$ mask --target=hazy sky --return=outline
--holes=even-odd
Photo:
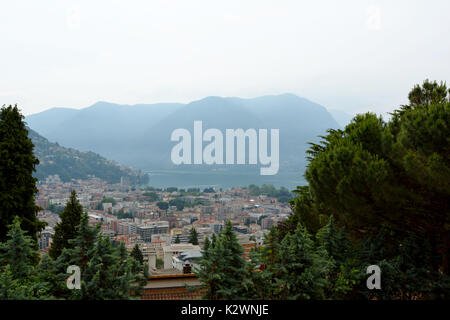
[[[450,81],[450,0],[345,1],[253,0],[218,0],[62,1],[14,1],[0,0],[0,105],[18,103],[25,115],[55,107],[83,108],[100,100],[126,104],[168,102],[187,102],[212,95],[248,97],[289,92],[305,97],[332,109],[340,109],[350,113],[370,111],[384,113],[405,102],[410,88],[426,78]]]

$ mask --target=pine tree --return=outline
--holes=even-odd
[[[35,205],[34,198],[37,191],[36,183],[37,179],[33,177],[35,166],[39,164],[38,159],[34,156],[33,151],[34,147],[24,123],[23,118],[17,107],[18,106],[1,107],[0,116],[0,222],[0,242],[6,240],[7,234],[7,226],[13,222],[13,218],[17,215],[21,218],[23,230],[34,240],[37,247],[37,233],[43,229],[46,224],[37,220],[37,214],[39,207]]]
[[[206,236],[204,240],[202,251],[202,257],[207,259],[208,258],[208,254],[209,250],[211,247],[211,240],[210,242],[209,237]]]
[[[119,299],[130,299],[130,284],[132,280],[132,275],[130,271],[131,267],[123,251],[121,249],[119,256],[111,246],[109,238],[98,233],[97,240],[91,254],[92,258],[87,264],[85,270],[82,274],[82,278],[81,289],[76,298],[92,300]]]
[[[89,261],[93,258],[93,249],[97,241],[100,230],[100,223],[95,227],[91,227],[88,223],[89,219],[87,213],[84,213],[81,218],[80,224],[77,228],[77,234],[75,239],[69,240],[69,244],[71,245],[73,249],[66,248],[62,253],[66,252],[65,257],[61,260],[69,259],[68,263],[79,266],[82,274],[83,274]]]
[[[215,249],[215,243],[216,243],[214,234],[213,233],[214,240],[214,244],[209,242],[209,238],[205,239],[202,252],[202,257],[200,261],[200,267],[194,271],[197,275],[199,279],[204,285],[204,294],[203,298],[210,300],[216,300],[219,298],[217,293],[219,286],[220,276],[218,273],[218,263],[220,263],[221,257],[217,255],[217,251]]]
[[[61,253],[64,248],[73,248],[73,243],[69,243],[69,240],[74,239],[76,236],[77,231],[76,228],[80,223],[81,217],[83,213],[83,209],[77,198],[75,190],[72,190],[70,198],[66,205],[64,209],[60,214],[61,221],[55,226],[55,233],[53,239],[52,245],[49,251],[50,258],[56,259]]]
[[[127,252],[123,243],[121,243],[119,247],[119,266],[123,267],[127,263],[123,262],[127,260],[129,261],[127,262],[130,266],[130,270],[134,278],[131,284],[127,284],[130,286],[129,291],[134,295],[139,295],[143,293],[143,288],[147,283],[149,276],[148,264],[144,262],[143,257],[141,262],[133,256],[133,251],[129,257],[128,256]],[[125,290],[125,285],[123,290]],[[123,271],[120,273],[123,274]]]
[[[332,264],[324,250],[315,248],[314,243],[305,227],[299,224],[294,234],[289,233],[281,242],[280,249],[281,262],[280,265],[280,278],[276,280],[278,287],[277,292],[280,299],[325,299],[324,290],[328,285],[327,276],[332,266]]]
[[[329,256],[333,258],[337,265],[342,265],[347,259],[350,247],[350,244],[346,234],[343,228],[338,228],[335,223],[334,217],[330,215],[329,219],[328,224],[318,231],[316,236],[318,241],[318,245],[327,252]]]
[[[204,246],[203,251],[207,253],[202,259],[200,263],[200,269],[196,272],[200,280],[206,287],[206,292],[204,298],[209,299],[223,299],[227,300],[236,299],[241,299],[247,295],[249,284],[245,276],[248,266],[242,256],[243,250],[238,242],[230,221],[228,221],[224,230],[221,231],[218,238],[214,242],[214,244],[207,244],[208,248]]]
[[[21,229],[20,222],[20,217],[15,216],[12,225],[10,225],[10,229],[7,234],[9,239],[4,243],[0,243],[0,265],[4,266],[9,265],[12,276],[15,279],[24,279],[30,276],[33,272],[33,268],[39,258],[39,254],[35,248],[33,239],[29,236],[25,234],[25,231]]]
[[[35,299],[34,289],[36,282],[35,271],[34,267],[39,256],[38,252],[35,247],[35,243],[31,237],[25,234],[26,232],[20,228],[20,218],[15,216],[13,222],[9,227],[7,234],[8,240],[4,243],[0,243],[0,299]]]
[[[30,293],[27,285],[25,285],[18,279],[14,279],[11,271],[11,267],[8,265],[0,268],[0,300],[23,300],[30,299]]]
[[[145,263],[144,262],[144,258],[142,253],[140,249],[138,244],[135,244],[132,251],[131,252],[131,256],[141,264]]]
[[[174,242],[175,244],[179,244],[181,241],[178,234],[177,234]]]
[[[198,234],[195,228],[193,226],[190,231],[189,243],[194,244],[192,245],[197,245],[199,244],[198,239]]]
[[[318,247],[326,252],[332,263],[330,273],[328,277],[329,286],[325,290],[325,294],[327,298],[336,299],[343,299],[347,297],[351,297],[358,286],[358,284],[361,284],[365,275],[357,264],[358,259],[355,259],[355,255],[351,253],[350,246],[350,242],[344,228],[339,228],[336,224],[333,216],[330,216],[327,224],[317,232],[316,237]]]
[[[257,299],[276,299],[278,298],[276,294],[278,285],[276,279],[280,277],[281,271],[280,267],[281,265],[279,233],[278,229],[273,226],[267,236],[266,234],[264,246],[262,246],[258,253],[252,256],[252,260],[259,264],[262,271],[258,273],[260,285],[257,288]]]

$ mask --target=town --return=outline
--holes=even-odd
[[[181,286],[185,283],[192,285],[198,284],[193,272],[201,258],[201,250],[204,239],[220,232],[224,227],[226,221],[230,220],[239,242],[244,250],[244,258],[248,259],[250,250],[263,244],[265,235],[272,226],[288,218],[291,211],[289,204],[284,199],[260,195],[254,196],[249,188],[235,188],[228,190],[216,190],[209,188],[202,190],[198,188],[179,189],[175,187],[161,188],[146,187],[142,188],[132,187],[124,178],[119,184],[108,184],[99,178],[91,177],[86,180],[73,180],[69,182],[62,182],[56,174],[37,184],[39,192],[36,198],[36,204],[41,207],[38,218],[48,224],[39,236],[39,248],[42,255],[51,247],[54,227],[59,221],[59,213],[68,201],[72,190],[76,191],[79,202],[88,213],[90,225],[101,223],[102,233],[108,236],[113,244],[123,243],[130,252],[137,244],[142,253],[151,278],[166,281],[171,278],[174,286]],[[194,228],[199,240],[190,244],[190,234]],[[180,280],[174,282],[175,277]]]

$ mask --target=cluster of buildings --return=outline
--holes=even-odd
[[[198,264],[204,239],[218,233],[224,228],[226,221],[230,220],[238,239],[244,250],[244,255],[248,256],[250,249],[263,243],[265,235],[273,225],[288,218],[291,211],[288,205],[279,202],[274,198],[262,196],[251,196],[249,190],[244,188],[235,188],[230,190],[210,192],[188,192],[172,188],[163,190],[135,188],[124,183],[111,185],[95,177],[85,180],[74,180],[70,182],[63,182],[55,175],[38,184],[39,192],[35,200],[42,209],[39,213],[39,219],[47,222],[48,226],[41,232],[39,245],[42,252],[46,251],[51,245],[54,228],[59,219],[58,212],[63,209],[70,196],[71,191],[75,190],[81,205],[88,214],[92,225],[102,223],[102,232],[110,237],[111,241],[122,242],[130,251],[137,244],[141,250],[153,276],[165,274],[186,274],[191,272]],[[189,235],[193,227],[198,233],[198,245],[189,243]],[[159,201],[169,203],[168,208],[158,206]],[[175,201],[181,202],[185,205],[172,205]]]

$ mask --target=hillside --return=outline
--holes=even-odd
[[[110,161],[93,152],[81,152],[75,149],[62,147],[57,143],[52,143],[33,130],[29,129],[29,135],[35,147],[34,152],[40,162],[36,169],[35,175],[38,179],[43,180],[49,175],[58,174],[63,181],[69,181],[72,179],[85,179],[92,175],[105,180],[110,183],[119,183],[122,177],[127,180],[132,184],[143,184],[148,182],[148,176],[142,174],[130,168],[122,166],[112,161]]]

